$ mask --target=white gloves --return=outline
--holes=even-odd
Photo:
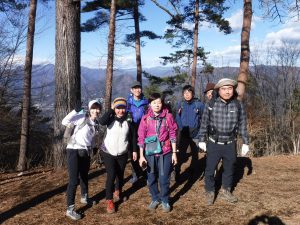
[[[203,150],[205,153],[206,151],[206,143],[204,142],[199,142],[198,147],[199,145],[199,148]]]
[[[241,152],[241,156],[245,156],[249,151],[249,145],[243,144],[242,147]]]

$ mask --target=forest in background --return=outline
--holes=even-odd
[[[249,40],[251,30],[252,0],[244,0],[244,18],[241,39],[241,64],[239,68],[215,68],[207,62],[209,49],[199,48],[197,23],[208,22],[214,24],[225,34],[230,32],[230,24],[222,16],[226,8],[226,0],[210,1],[169,1],[171,9],[164,8],[158,1],[154,1],[158,6],[157,10],[163,10],[171,16],[168,22],[171,28],[162,37],[150,31],[140,31],[138,26],[145,18],[138,11],[139,7],[143,7],[144,1],[81,1],[68,0],[56,2],[56,63],[48,76],[43,76],[49,68],[45,66],[32,66],[34,38],[35,12],[37,4],[45,8],[50,1],[44,0],[19,1],[5,0],[0,3],[0,108],[0,171],[23,170],[37,166],[49,166],[60,167],[64,165],[64,147],[61,140],[64,128],[60,123],[62,119],[74,106],[78,100],[85,102],[92,97],[102,97],[109,107],[112,96],[125,88],[129,92],[130,83],[135,80],[142,81],[145,94],[155,91],[165,92],[174,104],[178,100],[182,86],[189,82],[195,87],[197,96],[201,98],[203,89],[207,82],[215,82],[224,76],[239,80],[239,89],[247,109],[251,154],[256,157],[269,155],[288,154],[295,155],[300,153],[300,77],[299,73],[300,47],[300,40],[282,40],[282,46],[270,45],[264,58],[257,52],[250,52]],[[80,66],[80,33],[101,29],[104,25],[109,27],[108,41],[107,66],[103,77],[98,76],[91,78],[91,74]],[[114,70],[114,50],[115,46],[114,33],[118,28],[118,20],[126,20],[135,27],[135,32],[126,36],[123,44],[136,48],[137,67],[135,72],[118,71]],[[163,38],[174,47],[174,53],[168,56],[162,56],[163,62],[169,69],[163,74],[142,68],[141,61],[138,56],[142,55],[143,37],[151,39]],[[297,0],[288,6],[286,1],[279,1],[280,4],[274,5],[275,1],[261,0],[262,8],[266,13],[281,21],[283,11],[299,12]],[[95,12],[95,17],[83,23],[80,19],[80,13]],[[26,42],[26,62],[20,62],[17,56],[22,47]],[[46,106],[40,107],[46,100],[48,107],[53,103],[52,113],[45,113]],[[187,21],[195,25],[190,31],[182,25]],[[245,30],[249,32],[248,41],[242,36]],[[282,7],[275,13],[281,3]],[[50,97],[53,101],[47,101]]]

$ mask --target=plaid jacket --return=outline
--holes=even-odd
[[[208,137],[208,126],[214,126],[219,133],[218,138],[218,142],[225,142],[230,140],[230,135],[224,135],[227,134],[234,132],[235,128],[241,136],[244,144],[249,144],[249,139],[247,129],[246,113],[244,107],[242,103],[238,101],[238,104],[240,104],[240,113],[236,103],[232,100],[225,103],[218,97],[215,101],[213,108],[209,111],[209,106],[207,102],[202,116],[201,126],[199,132],[199,141],[202,142]]]

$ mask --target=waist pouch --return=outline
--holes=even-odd
[[[155,134],[154,136],[150,136],[146,138],[145,139],[145,146],[146,144],[145,151],[146,155],[148,156],[156,154],[158,154],[162,153],[162,150],[161,145],[157,136]]]

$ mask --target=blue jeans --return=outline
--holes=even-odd
[[[172,169],[172,153],[170,152],[165,155],[157,156],[146,156],[147,164],[147,174],[148,186],[152,197],[152,201],[157,201],[161,200],[162,202],[169,203],[169,195],[170,177]],[[159,181],[160,189],[160,193],[158,187],[158,183]]]
[[[222,159],[223,168],[222,179],[222,184],[223,188],[230,189],[232,188],[232,184],[235,166],[236,160],[237,159],[236,152],[236,142],[231,143],[227,145],[222,145],[216,144],[210,141],[208,141],[207,148],[207,154],[205,174],[205,187],[206,191],[215,191],[215,180],[214,173],[215,175],[215,170],[220,160]]]

